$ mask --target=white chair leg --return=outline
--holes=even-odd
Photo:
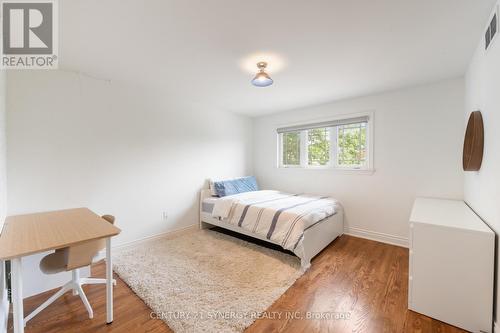
[[[98,278],[80,278],[81,284],[104,284],[106,283],[106,279]],[[116,281],[117,280],[113,279],[113,283],[116,287]]]
[[[74,282],[68,282],[68,283],[64,285],[61,289],[48,299],[32,312],[26,317],[24,319],[24,325],[35,316],[38,314],[57,299],[70,290],[73,283]]]
[[[93,311],[87,298],[83,290],[79,284],[78,284],[74,287],[78,289],[78,293],[88,312],[90,320],[91,319],[93,318]]]
[[[72,270],[72,280],[74,284],[79,284],[80,277],[79,270],[80,269],[76,269]],[[74,288],[73,289],[72,293],[74,296],[78,295],[78,290]]]
[[[65,284],[61,289],[48,299],[41,305],[28,315],[23,321],[25,327],[27,322],[37,315],[57,299],[67,292],[71,290],[74,295],[79,295],[89,315],[89,319],[93,319],[93,311],[91,306],[81,286],[83,284],[105,284],[107,279],[84,278],[80,278],[79,269],[72,270],[72,280]],[[113,282],[116,286],[116,282],[114,279]]]

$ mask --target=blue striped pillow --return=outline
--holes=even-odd
[[[250,176],[246,177],[238,178],[233,179],[220,181],[216,181],[213,183],[216,194],[220,197],[241,193],[253,191],[258,191],[258,187],[256,179],[254,176]]]

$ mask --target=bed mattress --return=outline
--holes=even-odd
[[[253,191],[220,198],[214,197],[207,198],[202,201],[201,212],[240,228],[280,245],[287,250],[295,251],[301,242],[305,231],[321,221],[335,214],[341,207],[337,200],[326,196],[318,196],[299,194],[292,194],[275,191]]]

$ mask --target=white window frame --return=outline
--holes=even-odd
[[[338,115],[333,117],[317,119],[296,123],[280,125],[275,128],[296,126],[300,125],[346,119],[357,117],[366,116],[369,118],[366,129],[367,131],[366,135],[367,141],[366,146],[367,152],[365,165],[361,167],[342,167],[337,164],[337,139],[338,135],[337,131],[338,127],[333,128],[336,130],[329,130],[330,140],[330,159],[328,164],[323,166],[308,165],[308,142],[307,129],[300,132],[301,136],[300,141],[300,165],[287,165],[283,164],[283,135],[277,132],[277,167],[281,169],[293,169],[330,170],[359,173],[372,174],[374,171],[373,165],[374,157],[374,111],[366,111],[364,112],[354,113]]]

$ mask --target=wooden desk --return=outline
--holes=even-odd
[[[0,260],[11,260],[12,264],[12,294],[14,322],[14,333],[24,332],[24,322],[22,288],[22,257],[41,252],[63,248],[93,240],[106,238],[106,279],[107,323],[111,323],[113,319],[113,300],[111,246],[111,237],[118,235],[121,230],[103,219],[87,208],[71,209],[7,217],[0,238]]]

